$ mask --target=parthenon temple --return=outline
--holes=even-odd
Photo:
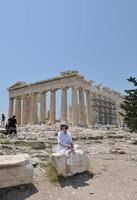
[[[84,126],[85,125],[105,124],[116,125],[122,125],[122,119],[119,113],[120,109],[120,105],[122,101],[122,95],[119,93],[107,87],[103,87],[102,85],[94,85],[94,82],[91,80],[87,80],[77,71],[68,71],[64,72],[61,72],[59,76],[54,78],[29,84],[20,81],[8,88],[9,94],[9,117],[16,115],[18,125],[33,124],[54,124],[58,121],[65,121],[71,124],[76,126],[80,125]],[[56,94],[59,89],[61,94],[60,100],[61,100],[60,104],[59,119],[56,118],[57,114],[57,96]],[[47,94],[49,94],[49,109],[47,109],[47,98]],[[72,101],[68,101],[69,95],[71,100]]]

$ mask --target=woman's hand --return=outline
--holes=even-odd
[[[72,147],[72,145],[70,143],[68,146],[68,149],[71,149]]]

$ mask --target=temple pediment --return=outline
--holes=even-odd
[[[9,89],[14,89],[19,87],[22,86],[26,85],[26,83],[21,81],[19,81],[17,82],[8,88]]]

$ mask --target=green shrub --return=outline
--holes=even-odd
[[[31,147],[32,149],[41,150],[45,149],[45,143],[40,141],[26,141],[20,140],[22,141],[15,141],[14,144],[17,145],[22,146]]]
[[[12,142],[8,139],[1,139],[0,142],[0,144],[12,144]]]
[[[52,162],[49,162],[47,165],[46,170],[46,174],[48,178],[49,181],[52,182],[57,182],[58,180],[58,176],[57,171],[55,167]]]

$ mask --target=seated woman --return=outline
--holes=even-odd
[[[73,151],[74,151],[73,146],[71,133],[69,132],[68,131],[68,125],[66,123],[62,123],[60,127],[60,131],[58,133],[58,142],[60,150],[60,152],[64,153],[66,156],[66,172],[68,175],[72,175],[71,171],[70,170],[70,156]]]

